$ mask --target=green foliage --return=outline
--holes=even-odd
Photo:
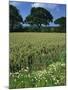
[[[66,32],[66,17],[62,17],[58,19],[57,18],[54,22],[55,24],[59,24],[61,26],[59,27],[47,27],[47,24],[48,26],[50,22],[53,22],[53,17],[49,11],[48,10],[41,7],[33,8],[31,8],[31,12],[30,13],[23,22],[23,19],[21,15],[20,15],[19,11],[15,6],[11,5],[9,7],[10,11],[9,12],[10,16],[9,14],[10,19],[9,23],[10,27],[10,32]],[[26,24],[31,24],[27,27],[28,26],[24,27],[23,27],[23,23]]]
[[[64,28],[59,26],[55,27],[41,27],[40,29],[36,27],[32,26],[28,26],[30,27],[23,27],[22,32],[51,32],[49,33],[56,32],[60,33],[58,32],[62,33],[66,31],[66,29],[64,29]],[[20,30],[19,31],[20,33]]]
[[[66,17],[62,17],[57,19],[53,22],[56,24],[58,24],[62,26],[66,26]]]
[[[22,22],[23,22],[23,20],[20,14],[19,15],[19,11],[15,6],[11,5],[9,6],[10,12],[9,11],[10,16],[9,14],[10,20],[10,31],[14,31],[15,26],[18,25]]]
[[[39,7],[37,8],[32,8],[31,11],[30,15],[26,17],[26,18],[25,22],[32,25],[38,25],[36,26],[40,28],[42,24],[44,25],[48,25],[49,23],[53,21],[53,17],[49,11],[43,8]]]
[[[10,74],[10,88],[23,88],[38,87],[53,86],[53,85],[55,86],[59,85],[57,86],[61,85],[65,85],[66,84],[65,79],[66,81],[65,75],[66,77],[65,72],[65,64],[63,63],[58,62],[50,64],[46,70],[38,71],[35,72],[35,71],[30,74],[26,72],[20,72],[22,71],[12,74]]]
[[[64,31],[65,33],[66,29],[66,17],[62,17],[57,19],[53,22],[56,24],[59,24],[60,26],[60,30]]]
[[[10,33],[10,58],[9,56],[10,62],[10,88],[19,88],[23,87],[21,88],[28,87],[36,87],[47,86],[60,85],[64,85],[65,83],[65,61],[66,57],[65,50],[65,33]],[[55,79],[52,78],[54,77]]]

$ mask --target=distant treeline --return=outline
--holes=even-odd
[[[43,27],[39,29],[37,28],[27,27],[23,27],[17,28],[12,31],[12,30],[9,32],[63,32],[61,33],[66,32],[66,29],[58,26],[59,27]]]

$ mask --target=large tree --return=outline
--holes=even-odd
[[[42,25],[47,25],[51,22],[53,21],[53,17],[49,11],[44,8],[40,7],[35,8],[34,6],[31,10],[31,11],[30,15],[27,16],[25,22],[32,25],[36,25],[39,29]]]
[[[20,15],[19,11],[15,6],[11,5],[9,7],[10,11],[9,12],[10,16],[9,14],[10,20],[10,31],[14,31],[14,27],[17,25],[18,25],[22,22],[23,22],[22,16]]]
[[[65,32],[66,30],[66,17],[62,17],[57,19],[53,22],[56,24],[59,24],[60,28],[61,29],[63,29],[61,30]]]

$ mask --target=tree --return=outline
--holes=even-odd
[[[23,20],[20,14],[19,15],[19,11],[15,6],[11,5],[9,7],[10,11],[9,12],[10,16],[9,14],[10,20],[10,31],[14,31],[14,27],[18,24],[18,25],[23,22]]]
[[[35,25],[39,28],[43,25],[47,25],[51,22],[53,21],[53,17],[49,11],[41,7],[37,7],[36,9],[35,7],[31,9],[31,11],[30,15],[27,16],[25,22],[31,25]]]
[[[66,17],[62,17],[57,19],[53,22],[56,24],[59,24],[60,28],[61,30],[62,28],[62,33],[64,31],[65,33],[66,29]]]

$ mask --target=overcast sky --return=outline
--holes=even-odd
[[[33,6],[34,7],[41,7],[45,8],[50,11],[53,16],[54,20],[56,19],[64,16],[65,18],[66,14],[66,5],[62,4],[56,4],[42,3],[38,3],[34,2],[36,3],[31,2],[33,3],[29,2],[24,2],[14,1],[10,1],[10,5],[11,4],[15,6],[19,9],[20,14],[22,15],[23,19],[26,19],[24,18],[30,14],[30,11]],[[54,23],[50,23],[51,26],[55,26],[55,24]]]

